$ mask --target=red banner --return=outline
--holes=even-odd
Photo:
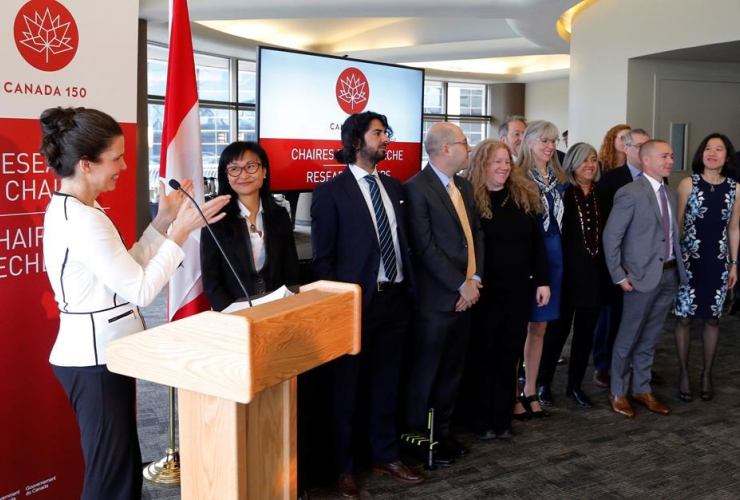
[[[341,147],[341,141],[300,139],[261,139],[260,144],[267,152],[270,163],[271,187],[272,191],[301,190],[312,190],[316,184],[327,181],[344,170],[346,165],[339,163],[334,157],[334,152]],[[378,164],[377,170],[405,182],[421,169],[421,143],[393,142],[388,147],[386,159]]]
[[[46,168],[43,157],[38,153],[41,133],[38,119],[0,119],[0,279],[0,300],[2,315],[0,333],[0,450],[3,458],[0,468],[0,497],[17,498],[26,497],[54,499],[78,498],[82,485],[83,462],[78,430],[73,411],[51,369],[48,359],[58,328],[59,311],[45,272],[42,252],[44,211],[53,193],[59,186],[59,180]],[[101,196],[98,200],[118,226],[128,246],[133,244],[135,236],[136,124],[122,124],[126,145],[125,159],[128,168],[122,175],[115,191]]]

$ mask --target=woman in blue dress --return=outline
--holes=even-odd
[[[719,337],[719,321],[728,288],[732,288],[737,281],[738,247],[740,240],[740,204],[736,203],[735,152],[730,140],[722,134],[714,133],[706,137],[699,146],[694,157],[692,167],[694,174],[682,180],[678,187],[678,214],[679,226],[683,228],[681,248],[689,282],[679,288],[674,311],[678,319],[675,334],[679,367],[679,399],[687,403],[692,400],[688,363],[691,334],[690,329],[692,317],[704,319],[703,342],[703,369],[701,377],[701,399],[707,401],[713,399],[712,368]]]
[[[545,333],[548,322],[558,319],[560,311],[560,296],[562,276],[562,249],[560,240],[563,211],[563,203],[562,196],[567,178],[560,165],[556,151],[559,134],[557,127],[552,123],[542,120],[530,122],[523,136],[518,166],[532,178],[539,188],[541,200],[544,209],[540,219],[544,235],[550,273],[550,293],[549,301],[538,293],[534,298],[524,351],[524,360],[526,381],[520,397],[520,403],[514,409],[514,415],[532,414],[539,418],[549,416],[541,407],[536,394],[536,384],[542,352]]]

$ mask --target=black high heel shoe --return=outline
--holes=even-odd
[[[535,402],[539,403],[539,401],[536,394],[531,395],[527,396],[522,392],[519,397],[519,400],[524,407],[528,414],[536,418],[540,419],[550,417],[550,414],[542,409],[539,411],[534,411],[530,403]]]
[[[686,403],[691,402],[693,398],[692,395],[689,382],[689,376],[687,371],[681,370],[679,372],[678,390],[678,394],[679,400]],[[685,375],[686,380],[689,387],[689,391],[685,392],[681,391],[682,381],[682,377]]]
[[[527,411],[527,407],[522,403],[520,402],[525,411],[522,413],[512,413],[512,418],[519,421],[527,421],[531,419],[531,415],[530,411]]]
[[[702,389],[700,393],[700,397],[702,401],[712,401],[714,394],[713,387],[713,383],[711,373],[709,375],[709,380],[708,389],[704,391],[704,373],[703,371],[701,376],[702,382]]]

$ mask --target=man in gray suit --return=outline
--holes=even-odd
[[[660,140],[650,140],[641,145],[640,154],[644,174],[617,191],[613,207],[604,231],[604,250],[608,268],[614,283],[624,290],[624,305],[621,322],[614,345],[611,369],[611,392],[609,400],[614,411],[629,418],[634,418],[634,411],[626,396],[632,371],[632,397],[655,413],[668,414],[671,410],[656,399],[651,390],[651,371],[657,342],[669,309],[676,295],[679,283],[686,283],[686,274],[679,247],[679,231],[676,220],[676,192],[665,184],[664,179],[671,173],[673,164],[673,150],[669,144]]]

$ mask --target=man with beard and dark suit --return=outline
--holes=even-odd
[[[598,184],[600,191],[602,203],[603,219],[607,221],[613,204],[614,197],[617,191],[642,175],[642,168],[639,153],[641,145],[651,139],[644,129],[637,128],[629,131],[622,138],[626,160],[625,164],[603,174]],[[594,332],[593,358],[594,368],[593,380],[596,385],[603,388],[608,388],[610,384],[609,370],[611,366],[613,345],[619,326],[622,313],[622,290],[618,288],[611,294],[609,309],[605,317],[602,308],[602,316]]]
[[[627,396],[631,382],[633,399],[657,414],[667,415],[671,410],[656,399],[651,390],[651,371],[657,343],[670,307],[673,303],[680,283],[686,283],[687,279],[679,244],[679,231],[676,219],[676,192],[665,184],[664,179],[671,173],[673,164],[673,150],[667,142],[651,139],[642,145],[640,152],[643,175],[617,192],[612,210],[604,231],[604,253],[612,280],[624,291],[624,308],[613,351],[609,401],[614,412],[630,418],[634,418],[634,411]]]
[[[450,431],[450,425],[464,368],[470,333],[471,307],[478,301],[483,265],[483,240],[470,182],[454,174],[466,168],[470,147],[461,129],[454,124],[443,122],[431,126],[425,140],[425,148],[429,156],[429,164],[404,185],[407,203],[409,235],[417,294],[417,320],[414,332],[413,352],[407,396],[407,415],[410,433],[423,435],[427,428],[427,415],[430,408],[435,410],[434,438],[439,444],[434,449],[434,462],[443,466],[451,465],[455,458],[466,455],[469,451],[454,439]]]
[[[411,312],[409,255],[403,208],[403,191],[399,181],[377,171],[376,164],[384,159],[393,133],[385,116],[371,111],[349,116],[342,126],[342,149],[334,153],[337,160],[348,165],[342,173],[314,189],[311,209],[312,223],[313,270],[317,278],[359,284],[362,290],[361,352],[356,356],[346,355],[333,362],[334,374],[332,416],[334,466],[338,475],[338,491],[343,498],[358,498],[359,494],[355,478],[352,445],[359,397],[367,398],[368,435],[374,472],[390,476],[404,483],[413,484],[424,481],[424,476],[407,468],[400,460],[395,422],[402,355]],[[360,384],[361,379],[370,382],[367,386]]]

